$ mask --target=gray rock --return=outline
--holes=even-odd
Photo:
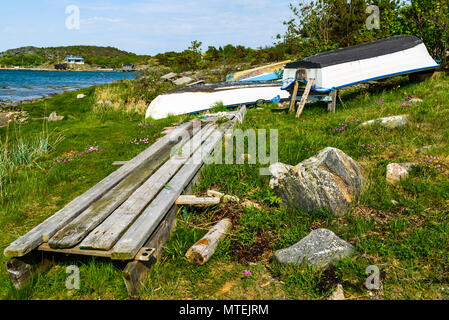
[[[299,264],[304,263],[308,265],[320,268],[324,268],[335,263],[341,259],[350,256],[354,253],[354,249],[352,245],[341,239],[330,230],[321,228],[314,230],[304,238],[289,248],[283,249],[276,251],[275,257],[279,263],[286,264],[290,263]]]
[[[77,99],[81,99],[87,96],[84,94],[78,94],[77,97]]]
[[[352,203],[358,199],[361,193],[364,183],[361,166],[355,161],[339,149],[329,147],[322,150],[316,155],[304,161],[293,167],[277,163],[270,166],[270,171],[273,177],[270,181],[270,185],[278,196],[282,199],[283,205],[292,208],[309,212],[316,210],[326,209],[330,212],[337,215],[342,215],[348,211]]]
[[[182,85],[190,83],[194,81],[192,78],[188,77],[183,77],[173,81],[174,84],[177,85]]]
[[[169,80],[177,76],[177,74],[172,72],[170,73],[169,73],[161,77],[162,80]]]
[[[392,163],[387,166],[386,178],[388,182],[392,184],[398,184],[400,180],[405,179],[409,176],[409,173],[411,169],[417,166],[417,164],[415,163]]]
[[[344,292],[343,288],[341,284],[338,284],[336,289],[327,300],[345,300]]]
[[[389,128],[394,128],[401,127],[407,125],[409,119],[409,115],[396,115],[398,116],[385,117],[367,121],[360,124],[360,127],[364,127],[370,125],[376,124]]]

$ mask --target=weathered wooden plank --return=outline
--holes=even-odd
[[[85,236],[105,219],[117,208],[153,173],[170,157],[170,149],[166,149],[165,151],[160,153],[157,158],[152,157],[150,161],[136,168],[131,174],[110,190],[101,198],[92,204],[84,211],[55,234],[48,242],[51,248],[70,248],[78,244]]]
[[[328,112],[333,113],[335,113],[336,108],[337,98],[338,91],[337,90],[333,90],[331,96],[331,100],[332,101],[328,102]]]
[[[296,98],[298,91],[299,85],[298,81],[295,81],[294,87],[290,102],[289,113],[291,113],[295,111],[296,99]]]
[[[130,225],[178,170],[188,159],[193,152],[200,147],[201,143],[214,131],[213,125],[208,124],[189,141],[184,146],[181,152],[181,157],[174,156],[164,164],[116,210],[83,240],[80,246],[82,248],[108,250],[113,246]]]
[[[226,218],[217,223],[203,238],[202,238],[196,243],[187,251],[186,256],[189,262],[196,264],[201,265],[205,264],[211,257],[215,251],[219,243],[226,235],[232,226],[231,220]]]
[[[33,280],[33,278],[46,271],[50,268],[53,263],[53,259],[47,255],[40,252],[31,252],[25,256],[11,259],[6,263],[7,271],[9,275],[10,279],[14,286],[18,290],[23,288]]]
[[[203,165],[204,159],[209,156],[217,144],[221,139],[225,130],[232,124],[238,122],[242,123],[246,112],[246,107],[242,107],[236,114],[231,123],[224,126],[223,130],[213,132],[199,150],[195,152],[191,158],[187,162],[169,182],[169,188],[164,188],[136,220],[116,244],[113,248],[111,257],[112,259],[125,260],[132,259],[152,233],[183,190],[189,183]]]
[[[297,119],[301,114],[306,103],[312,86],[314,81],[314,79],[313,78],[308,80],[307,84],[302,96],[296,115]]]
[[[73,200],[67,205],[23,236],[18,238],[7,247],[4,251],[4,255],[8,257],[16,257],[23,256],[53,236],[62,227],[71,221],[106,192],[114,187],[130,174],[137,167],[143,163],[150,157],[166,147],[177,144],[180,137],[185,136],[193,126],[193,122],[189,122],[179,126],[178,129],[174,130],[167,135],[159,139],[151,146],[91,188],[86,192]]]
[[[109,191],[100,199],[95,202],[73,220],[56,233],[49,241],[50,248],[70,248],[78,244],[85,238],[87,234],[95,228],[128,199],[128,197],[142,185],[161,165],[169,159],[172,148],[165,148],[160,152],[152,156],[144,163],[133,171],[129,176],[124,179],[116,186]],[[190,140],[183,140],[179,146],[172,147],[174,149],[181,148],[190,149]]]
[[[220,198],[216,197],[198,197],[194,195],[182,195],[177,198],[175,204],[179,205],[200,206],[198,207],[211,206],[218,205],[220,202]]]
[[[140,248],[149,237],[171,207],[177,198],[202,165],[204,157],[210,154],[223,135],[223,131],[214,131],[199,150],[198,149],[187,162],[170,181],[168,186],[161,191],[158,195],[135,221],[116,244],[113,249],[111,259],[127,260],[133,258]]]
[[[173,205],[167,214],[153,233],[144,245],[144,247],[155,248],[153,255],[148,262],[135,261],[129,262],[123,271],[123,277],[128,293],[131,298],[137,298],[146,277],[153,263],[160,259],[163,247],[166,243],[170,236],[171,232],[174,228],[176,221],[176,215],[179,209],[177,205]],[[184,190],[185,194],[189,194],[199,178],[203,165],[189,184]]]
[[[57,253],[63,254],[78,255],[93,256],[97,257],[110,258],[111,256],[111,251],[97,250],[85,250],[81,249],[79,245],[76,246],[72,248],[58,249],[54,249],[50,247],[48,243],[43,243],[36,249],[40,251],[41,251]]]

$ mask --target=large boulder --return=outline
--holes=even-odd
[[[287,248],[276,251],[275,256],[277,261],[283,264],[293,263],[294,264],[300,264],[304,263],[308,265],[320,268],[324,268],[335,263],[340,259],[351,256],[354,252],[354,249],[352,245],[341,239],[328,229],[321,228],[314,230],[304,238],[292,246]]]
[[[359,198],[364,184],[364,180],[361,166],[355,161],[339,149],[329,147],[322,150],[316,155],[294,166],[277,163],[270,166],[270,171],[273,177],[270,181],[270,185],[281,199],[284,206],[308,212],[325,209],[334,214],[341,215],[347,212],[350,208],[351,204]]]

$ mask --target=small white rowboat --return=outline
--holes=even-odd
[[[423,42],[415,36],[407,35],[402,35],[344,48],[320,53],[301,60],[286,64],[283,76],[283,90],[287,89],[297,80],[305,83],[310,79],[315,79],[311,90],[323,93],[347,86],[367,81],[391,77],[398,75],[425,71],[440,67],[429,54]]]
[[[272,100],[279,101],[287,100],[289,96],[288,92],[281,89],[281,83],[277,83],[260,81],[248,82],[228,82],[204,84],[193,85],[175,89],[158,96],[151,103],[146,112],[146,118],[160,119],[171,115],[175,115],[199,112],[207,110],[214,106],[215,104],[220,103],[227,107],[233,107],[241,105],[248,105],[256,103],[259,101],[268,101]]]

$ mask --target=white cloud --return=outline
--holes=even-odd
[[[126,20],[119,18],[114,18],[100,17],[94,16],[96,17],[93,17],[85,19],[81,19],[81,22],[87,23],[100,21],[101,22],[107,22],[114,23],[123,22]]]

